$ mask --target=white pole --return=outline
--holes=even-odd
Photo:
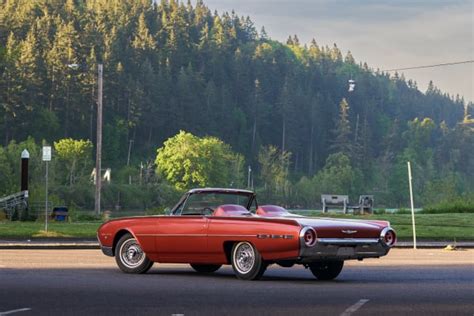
[[[97,122],[96,153],[96,170],[95,193],[95,213],[100,216],[101,212],[101,165],[102,143],[102,110],[103,80],[103,64],[98,64],[98,89],[97,112]]]
[[[46,186],[45,193],[45,232],[49,231],[48,230],[48,161],[45,161],[46,165],[46,172],[45,181],[46,179],[45,188]]]
[[[409,161],[407,163],[408,168],[409,184],[410,195],[411,209],[412,218],[413,238],[413,245],[414,249],[417,249],[416,238],[415,216],[414,213],[414,202],[413,195],[412,180],[411,165]]]

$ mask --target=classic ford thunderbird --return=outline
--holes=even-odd
[[[125,273],[144,273],[150,269],[154,262],[163,263],[186,263],[199,273],[211,273],[218,270],[222,265],[231,264],[237,277],[241,279],[250,280],[259,279],[270,264],[277,264],[284,267],[291,267],[296,264],[301,264],[310,270],[317,279],[328,280],[336,278],[343,268],[344,260],[354,259],[377,258],[387,254],[396,241],[396,233],[386,221],[352,220],[345,219],[311,218],[292,214],[282,207],[271,205],[258,206],[255,193],[247,190],[204,188],[187,191],[168,215],[123,218],[111,220],[103,224],[98,230],[98,238],[103,254],[114,257],[118,266]]]

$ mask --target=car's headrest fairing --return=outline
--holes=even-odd
[[[259,206],[256,212],[257,215],[264,217],[277,217],[289,214],[289,213],[285,208],[275,205],[261,205],[263,206]]]

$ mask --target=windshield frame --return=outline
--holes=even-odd
[[[251,191],[230,189],[224,189],[208,190],[202,190],[192,190],[187,192],[183,196],[179,201],[173,208],[170,215],[173,216],[182,216],[182,211],[186,205],[186,203],[191,196],[197,194],[201,195],[202,194],[222,194],[233,195],[248,196],[247,205],[243,206],[250,211],[250,208],[254,202],[257,209],[258,205],[255,193]]]

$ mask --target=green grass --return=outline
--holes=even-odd
[[[473,214],[465,213],[455,213],[453,214],[416,214],[417,238],[421,240],[455,240],[459,241],[464,240],[474,240],[474,225]],[[95,238],[97,229],[102,222],[96,221],[94,222],[50,223],[48,231],[50,237],[72,237]],[[412,240],[411,214],[388,214],[352,216],[354,215],[329,214],[329,216],[339,218],[388,220],[397,232],[399,240]],[[38,222],[0,221],[0,238],[27,238],[44,236],[44,222]],[[313,214],[319,217],[320,214]]]
[[[48,223],[48,236],[43,232],[45,227],[44,222],[40,222],[0,221],[0,238],[20,238],[43,237],[72,237],[95,238],[97,229],[102,223],[98,221],[92,222],[55,223]]]

